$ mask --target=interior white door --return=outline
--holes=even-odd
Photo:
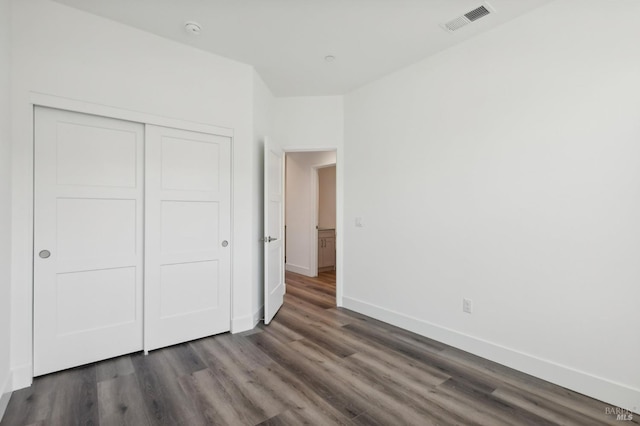
[[[45,108],[35,108],[34,290],[34,372],[36,376],[140,350],[143,344],[142,280],[143,276],[143,128],[141,124]]]
[[[285,288],[284,257],[284,155],[282,150],[271,148],[265,141],[264,170],[264,225],[265,233],[264,242],[265,246],[264,255],[265,274],[264,279],[264,323],[268,325],[282,305],[284,300]]]
[[[231,290],[230,204],[231,192],[230,158],[231,140],[227,137],[148,125],[146,129],[145,186],[145,350],[150,350],[223,332],[230,330]]]

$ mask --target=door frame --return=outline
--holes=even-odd
[[[344,271],[343,262],[344,223],[343,180],[344,171],[343,160],[343,151],[341,147],[335,145],[317,146],[299,146],[294,145],[282,147],[286,158],[287,153],[316,152],[336,152],[336,161],[330,165],[336,165],[336,267],[336,307],[343,307],[343,275]],[[315,266],[315,273],[317,276],[317,231],[312,223],[313,232],[311,233],[316,235],[310,240],[315,241],[315,246],[311,248],[315,256],[311,260],[311,267]],[[315,204],[314,215],[317,215],[317,194],[313,203]],[[316,195],[317,193],[317,172],[312,174],[312,181],[315,173],[316,176]],[[286,201],[286,191],[285,193],[285,203]],[[323,165],[317,165],[313,168]]]
[[[312,166],[311,183],[312,222],[311,225],[310,252],[311,256],[310,267],[311,272],[314,276],[318,276],[318,231],[317,226],[319,218],[319,170],[330,167],[337,167],[337,157],[335,162],[325,163]],[[336,180],[336,202],[337,200],[337,178]],[[336,207],[336,222],[337,220],[337,205]]]
[[[19,306],[24,315],[11,327],[13,332],[19,332],[21,337],[17,342],[12,340],[11,351],[12,358],[20,360],[30,359],[28,364],[12,365],[12,389],[18,389],[31,386],[34,376],[33,328],[34,322],[33,300],[34,294],[34,267],[33,263],[34,249],[34,203],[35,183],[33,178],[35,169],[34,164],[35,107],[50,108],[140,123],[149,124],[229,137],[231,141],[231,242],[235,241],[234,226],[234,153],[235,140],[233,129],[157,115],[36,92],[28,92],[28,126],[22,126],[19,137],[14,133],[12,160],[20,159],[21,171],[19,175],[12,173],[12,191],[16,194],[13,198],[12,215],[13,219],[12,230],[14,235],[19,231],[22,242],[19,246],[15,246],[15,237],[12,237],[12,289],[16,289],[16,282],[23,285],[18,285],[20,291],[12,293],[11,307]],[[235,284],[234,279],[234,249],[231,253],[231,324],[234,317],[233,306]],[[32,143],[21,145],[19,152],[15,152],[16,139],[20,137],[29,138]],[[16,208],[21,210],[19,220],[15,219]],[[31,159],[23,162],[24,158]]]

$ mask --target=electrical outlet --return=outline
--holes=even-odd
[[[473,304],[472,300],[467,298],[463,298],[463,312],[471,314],[473,309]]]

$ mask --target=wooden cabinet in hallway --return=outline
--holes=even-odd
[[[335,269],[336,261],[335,238],[335,229],[318,230],[318,271],[321,272],[333,270]]]

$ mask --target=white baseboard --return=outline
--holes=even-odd
[[[19,367],[13,368],[12,373],[12,389],[13,391],[29,387],[33,381],[33,369],[32,364],[26,364]]]
[[[253,329],[264,317],[264,305],[262,305],[255,313],[254,311],[253,320]]]
[[[1,422],[11,397],[13,387],[12,384],[12,374],[10,371],[9,374],[5,381],[5,383],[0,385],[0,420]]]
[[[231,327],[231,334],[239,333],[251,330],[258,324],[263,317],[264,307],[265,306],[261,306],[258,310],[251,315],[249,315],[233,319]]]
[[[543,359],[441,326],[356,299],[348,297],[343,297],[344,307],[382,321],[438,341],[517,370],[627,410],[640,414],[640,389],[634,388],[563,365]]]
[[[314,277],[312,276],[310,268],[298,266],[299,265],[289,264],[285,264],[285,270],[291,272],[292,272],[303,275],[309,277]]]

